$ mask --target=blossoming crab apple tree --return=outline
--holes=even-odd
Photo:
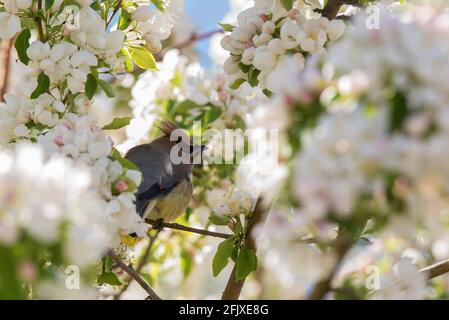
[[[45,154],[44,158],[53,155],[73,159],[75,165],[83,166],[92,175],[88,188],[98,196],[97,214],[101,215],[97,225],[108,234],[106,243],[98,243],[98,250],[104,254],[106,248],[119,248],[127,235],[133,232],[145,237],[147,226],[134,211],[133,194],[142,177],[133,164],[125,160],[113,146],[106,132],[125,126],[130,118],[118,118],[102,128],[97,125],[97,120],[90,112],[91,101],[97,91],[102,91],[111,98],[115,95],[108,81],[112,76],[133,71],[134,64],[143,69],[155,69],[155,61],[152,54],[160,50],[162,41],[168,37],[171,29],[182,10],[183,0],[176,0],[139,2],[127,1],[23,1],[9,0],[2,3],[0,17],[1,30],[0,37],[3,41],[13,39],[19,63],[28,66],[30,80],[19,88],[17,94],[6,94],[0,109],[0,144],[7,149],[26,141],[39,145]],[[111,263],[104,260],[97,283],[120,283],[111,270]],[[32,241],[36,247],[46,247],[45,239],[34,237],[31,231],[25,238],[17,237],[11,241],[23,246],[22,241]],[[69,221],[60,219],[61,223],[55,225],[54,233],[60,233],[66,237],[64,224]],[[40,215],[36,215],[33,228],[44,228],[47,221],[39,221]],[[57,267],[63,261],[52,254],[47,262]],[[12,266],[21,259],[32,259],[11,255]],[[100,256],[93,254],[88,263],[95,264]],[[73,241],[83,241],[82,237],[73,234]],[[2,214],[0,220],[3,224],[8,217]],[[28,279],[32,285],[41,279]],[[29,295],[34,298],[36,291],[31,290]],[[73,212],[85,215],[81,209]],[[92,223],[97,220],[92,215]]]
[[[282,274],[301,283],[301,274],[314,284],[310,299],[320,299],[329,295],[335,298],[410,298],[417,299],[444,296],[447,289],[444,279],[428,282],[435,277],[448,272],[446,231],[447,211],[446,195],[444,163],[446,122],[447,91],[443,83],[448,56],[444,40],[447,36],[446,14],[430,8],[395,4],[379,11],[379,28],[371,30],[366,27],[368,16],[361,14],[353,21],[353,28],[339,41],[335,43],[321,59],[326,64],[321,68],[320,59],[309,59],[301,72],[294,59],[286,60],[286,67],[273,73],[273,77],[289,84],[275,89],[279,95],[273,98],[260,122],[260,126],[269,126],[272,113],[283,113],[286,121],[279,126],[290,146],[291,177],[286,183],[275,210],[258,236],[262,260],[276,254],[282,261]],[[378,286],[366,286],[366,267],[373,267],[380,271],[383,265],[390,272],[386,275],[381,272]],[[396,241],[395,249],[388,248],[391,241]],[[437,262],[435,266],[419,269]],[[392,276],[396,264],[397,274]]]

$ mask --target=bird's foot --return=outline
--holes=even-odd
[[[161,218],[157,220],[156,221],[153,225],[153,229],[157,230],[159,232],[163,230],[164,226],[164,222],[163,218]]]

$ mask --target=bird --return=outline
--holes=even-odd
[[[144,219],[150,219],[156,221],[154,228],[161,230],[164,222],[172,222],[183,213],[188,206],[193,194],[192,172],[194,159],[207,149],[207,145],[198,145],[192,144],[192,140],[176,123],[166,120],[158,121],[157,126],[163,135],[151,142],[133,147],[126,153],[125,158],[135,164],[142,173],[142,181],[138,187],[135,196],[136,212]]]

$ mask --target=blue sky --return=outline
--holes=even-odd
[[[218,24],[228,11],[228,0],[185,0],[185,12],[200,33],[214,30],[218,28]],[[197,43],[197,49],[201,59],[201,62],[207,66],[210,64],[210,60],[208,56],[209,41],[205,40]]]

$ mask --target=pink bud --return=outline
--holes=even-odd
[[[224,90],[220,90],[218,94],[220,101],[224,101],[223,102],[227,101],[228,97],[228,95],[226,91]]]
[[[267,14],[262,14],[258,16],[264,21],[264,22],[269,20],[269,18]]]
[[[298,97],[298,100],[303,103],[311,103],[313,99],[313,97],[311,93],[304,91],[305,92],[301,92]]]
[[[254,44],[252,41],[247,41],[245,44],[245,49],[251,48],[256,46]]]
[[[225,86],[226,82],[226,78],[222,75],[217,75],[215,81],[216,79],[217,86],[221,88],[221,87]]]
[[[288,12],[288,17],[293,20],[296,20],[299,16],[300,13],[299,10],[295,9],[293,9]]]
[[[94,124],[92,125],[91,126],[91,131],[94,133],[99,133],[101,132],[101,128],[98,126]]]
[[[30,282],[36,279],[37,274],[37,270],[35,266],[32,262],[28,261],[26,261],[19,264],[18,271],[19,275],[22,279],[23,280],[27,282]]]
[[[284,102],[288,107],[292,107],[295,103],[295,101],[292,97],[287,95],[288,96],[284,96]]]
[[[129,187],[128,183],[125,181],[123,180],[121,180],[117,182],[116,181],[115,188],[118,192],[122,192],[126,191]]]
[[[64,145],[63,138],[63,137],[59,135],[54,138],[54,143],[60,147]]]
[[[71,127],[70,123],[65,122],[64,124],[63,122],[63,126],[70,130],[72,130],[72,125]]]

